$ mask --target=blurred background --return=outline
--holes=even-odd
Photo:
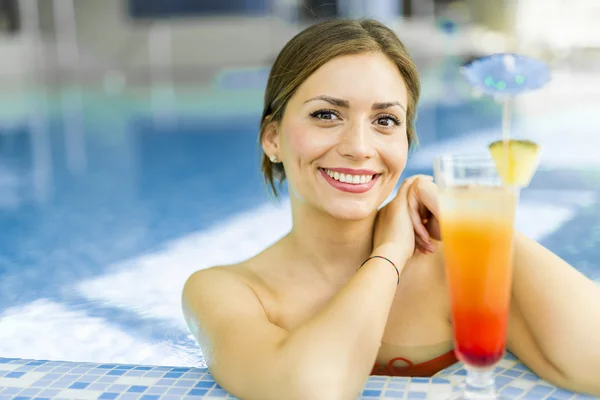
[[[516,52],[546,61],[552,69],[552,80],[545,88],[518,97],[514,103],[513,136],[537,141],[543,148],[541,165],[530,187],[523,192],[516,226],[567,260],[592,279],[600,280],[600,123],[596,114],[600,108],[600,0],[0,0],[0,357],[171,365],[202,365],[202,356],[185,326],[179,305],[183,281],[196,269],[239,261],[255,254],[287,232],[291,225],[287,197],[276,203],[270,199],[259,172],[260,151],[257,138],[263,93],[271,64],[285,43],[301,30],[318,20],[341,17],[373,17],[391,26],[405,43],[421,71],[423,95],[418,111],[419,148],[411,154],[404,176],[431,172],[432,157],[444,151],[479,151],[501,136],[501,106],[471,89],[460,74],[461,66],[472,59],[499,52]]]

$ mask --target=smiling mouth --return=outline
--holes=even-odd
[[[327,169],[321,169],[323,172],[336,181],[343,183],[356,185],[368,183],[375,177],[379,174],[367,175],[359,175],[340,173],[340,172]]]

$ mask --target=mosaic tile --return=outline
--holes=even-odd
[[[201,369],[162,366],[158,367],[128,365],[60,362],[0,358],[0,399],[37,399],[128,400],[235,399],[219,386],[205,368]],[[462,364],[458,363],[430,378],[412,378],[376,376],[369,377],[358,399],[419,399],[440,400],[445,399],[453,392],[460,392],[467,372]],[[591,400],[593,396],[580,395],[556,388],[538,377],[512,356],[506,356],[495,369],[497,390],[508,399],[541,400]]]

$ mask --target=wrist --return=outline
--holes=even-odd
[[[408,261],[411,255],[408,254],[408,251],[400,249],[400,246],[387,244],[385,245],[381,245],[374,248],[370,256],[379,256],[384,257],[388,259],[395,264],[399,272],[401,272]]]

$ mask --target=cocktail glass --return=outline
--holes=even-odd
[[[444,250],[444,261],[450,298],[455,350],[458,359],[464,363],[467,373],[464,389],[455,399],[499,399],[494,383],[494,367],[502,359],[505,349],[512,277],[514,223],[520,188],[503,184],[499,176],[494,161],[487,155],[446,155],[435,158],[434,174],[439,190],[439,204],[441,236]]]

